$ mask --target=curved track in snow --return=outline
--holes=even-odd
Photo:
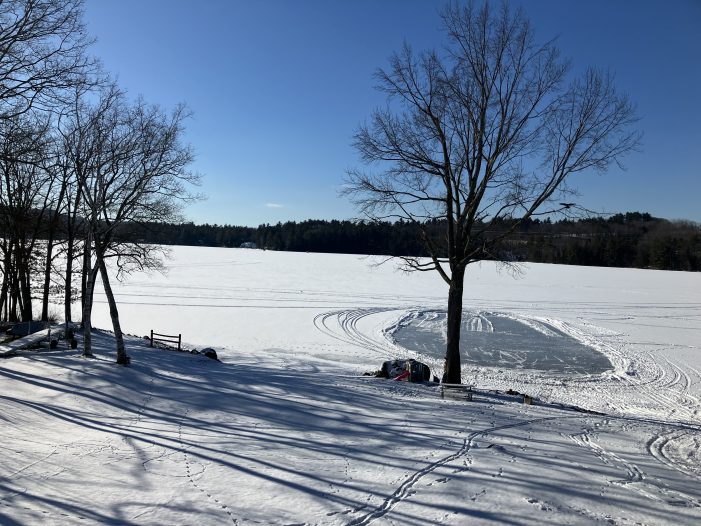
[[[634,491],[651,500],[677,507],[682,506],[688,508],[701,508],[701,501],[697,498],[684,491],[668,488],[667,484],[649,475],[635,463],[625,459],[598,443],[595,439],[595,435],[589,428],[582,433],[569,436],[577,445],[590,449],[595,456],[604,464],[624,474],[624,478],[608,480],[609,484],[621,486],[629,490]],[[648,450],[655,458],[662,459],[667,466],[680,471],[679,467],[671,458],[660,453],[659,458],[655,452],[656,446],[648,443]],[[676,435],[679,431],[672,431],[670,435]],[[686,472],[682,471],[686,475],[693,476]],[[651,441],[656,444],[658,440]],[[669,436],[665,434],[661,437]],[[664,444],[660,449],[664,449]]]
[[[387,339],[375,334],[369,334],[360,329],[358,325],[360,321],[374,315],[392,312],[404,312],[392,307],[378,307],[374,308],[346,309],[331,311],[316,315],[313,321],[314,325],[319,331],[336,340],[371,351],[385,357],[391,356],[392,352],[406,354],[416,354],[396,345]]]
[[[535,419],[509,424],[497,426],[470,433],[464,440],[460,448],[455,452],[429,464],[422,468],[410,474],[399,487],[374,510],[349,522],[346,526],[365,526],[385,516],[404,500],[411,496],[412,490],[422,478],[439,468],[467,454],[473,446],[476,438],[494,432],[541,423],[546,421],[562,419],[567,417],[548,417]]]
[[[656,459],[669,467],[689,476],[698,479],[701,483],[701,432],[683,429],[676,429],[669,432],[653,436],[646,444],[649,453]]]

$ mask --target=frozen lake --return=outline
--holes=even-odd
[[[581,374],[599,374],[613,368],[612,364],[605,355],[545,322],[528,319],[521,319],[499,313],[483,312],[464,312],[461,334],[461,354],[463,362],[473,366],[539,370],[550,373]],[[395,342],[405,348],[440,359],[445,355],[445,339],[447,315],[445,311],[425,311],[414,313],[403,320],[393,334]]]

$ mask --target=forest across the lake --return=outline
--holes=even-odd
[[[661,219],[642,212],[627,212],[604,217],[552,220],[530,219],[522,222],[502,244],[494,259],[592,266],[642,268],[689,271],[701,271],[701,225],[690,221]],[[263,249],[305,252],[366,254],[396,256],[428,256],[420,238],[417,226],[407,221],[375,222],[340,220],[307,220],[263,225],[256,227],[193,223],[129,225],[128,236],[145,242],[170,245],[231,247],[252,246]],[[498,235],[511,226],[508,221],[503,221],[503,230],[493,224],[479,234],[486,237]],[[435,243],[440,243],[444,230],[440,221],[435,221],[428,230],[434,232]]]

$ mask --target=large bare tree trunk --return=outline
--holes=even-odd
[[[460,333],[462,321],[463,297],[464,276],[465,272],[465,268],[458,268],[453,270],[449,289],[447,319],[447,345],[444,368],[443,382],[448,383],[457,384],[461,383],[461,364],[460,349],[459,345],[460,341]]]
[[[99,267],[104,289],[107,297],[115,338],[117,354],[117,364],[124,365],[128,365],[130,361],[126,353],[123,336],[119,319],[118,309],[116,303],[112,289],[104,260],[100,258]]]

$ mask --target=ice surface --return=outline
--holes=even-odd
[[[502,314],[477,311],[463,314],[460,347],[464,363],[475,368],[480,366],[540,370],[552,373],[583,374],[599,374],[612,369],[612,364],[605,355],[551,326],[531,320],[526,321]],[[445,339],[446,313],[442,311],[420,312],[410,317],[405,323],[401,323],[393,334],[396,344],[438,359],[445,355]]]

